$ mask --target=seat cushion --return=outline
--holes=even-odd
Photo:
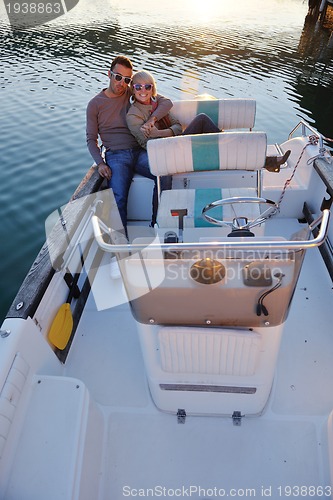
[[[174,137],[158,138],[148,141],[147,149],[150,171],[157,176],[172,175],[181,173],[224,170],[257,171],[264,168],[266,158],[267,138],[265,133],[261,132],[226,132],[176,136]]]
[[[256,103],[255,99],[244,98],[223,98],[225,99],[183,100],[174,102],[172,112],[182,124],[185,129],[197,114],[204,113],[209,116],[214,123],[222,130],[241,129],[251,129],[254,127],[256,110]]]
[[[202,215],[202,209],[208,204],[217,200],[235,197],[257,197],[257,192],[255,188],[227,188],[223,189],[217,188],[211,188],[207,189],[175,189],[162,192],[158,211],[157,222],[160,228],[178,228],[178,217],[171,216],[171,210],[187,209],[188,213],[184,220],[184,228],[203,227],[213,227],[214,225],[208,222]],[[260,215],[260,205],[252,203],[226,205],[222,207],[217,207],[209,211],[209,215],[215,218],[230,221],[237,217],[245,217],[252,220]]]

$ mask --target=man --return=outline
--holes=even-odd
[[[112,188],[124,228],[127,234],[127,206],[128,194],[134,173],[153,179],[155,183],[153,198],[153,211],[151,225],[156,222],[157,202],[156,177],[151,174],[149,167],[147,153],[138,143],[127,127],[126,120],[126,114],[129,107],[129,100],[131,93],[129,86],[132,78],[133,67],[131,61],[127,57],[120,55],[114,59],[108,72],[109,86],[89,101],[87,108],[87,120],[86,127],[87,145],[90,153],[97,165],[99,174],[108,180],[109,187]],[[146,125],[148,128],[168,113],[172,106],[172,102],[168,99],[162,97],[158,107],[150,117]],[[98,142],[98,135],[106,151],[104,161]]]

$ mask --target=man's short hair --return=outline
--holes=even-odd
[[[122,55],[118,55],[120,56],[115,57],[111,64],[111,68],[110,66],[111,72],[117,64],[120,64],[132,70],[133,68],[133,67],[132,63],[128,57]]]

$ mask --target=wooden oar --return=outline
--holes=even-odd
[[[72,282],[66,303],[62,304],[59,309],[53,321],[48,334],[48,339],[54,346],[60,350],[65,349],[70,338],[73,328],[73,319],[72,312],[70,306],[72,299],[77,288],[77,284],[80,274],[81,273],[76,273]]]

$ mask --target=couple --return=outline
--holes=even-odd
[[[133,74],[132,62],[126,57],[121,55],[114,59],[108,72],[109,80],[109,86],[91,99],[87,107],[87,125],[86,129],[88,149],[96,164],[100,175],[108,180],[109,187],[113,190],[123,225],[127,234],[127,199],[134,172],[155,181],[155,186],[153,196],[152,218],[151,225],[155,224],[158,204],[156,182],[156,177],[150,172],[146,147],[147,139],[181,134],[182,130],[180,123],[176,123],[169,112],[173,105],[171,100],[156,93],[156,84],[151,74],[141,71]],[[219,130],[206,115],[202,115],[215,128],[211,130],[202,129],[200,123],[197,131],[192,127],[188,133],[199,133]],[[161,189],[170,188],[170,179],[166,177],[161,179]],[[169,128],[160,130],[163,120],[173,120]],[[98,142],[98,135],[105,149],[105,158],[103,159]],[[201,118],[195,118],[199,122]]]
[[[146,147],[147,141],[154,138],[185,134],[211,133],[220,131],[207,115],[201,114],[196,116],[183,132],[180,123],[169,113],[173,104],[169,99],[157,94],[155,80],[149,72],[139,71],[133,75],[133,64],[127,57],[120,55],[114,59],[108,72],[109,80],[109,86],[91,99],[87,107],[87,125],[86,129],[88,149],[96,164],[100,175],[108,180],[109,187],[112,188],[124,228],[127,236],[127,199],[134,172],[155,181],[155,186],[153,196],[152,218],[151,225],[155,224],[158,204],[156,184],[156,178],[150,172]],[[281,158],[267,158],[266,163],[271,160],[277,165],[284,163],[289,155],[286,154]],[[161,179],[161,189],[170,189],[170,179],[166,177]],[[98,142],[98,135],[105,149],[105,159],[103,159]]]
[[[87,108],[86,132],[88,149],[96,164],[100,175],[108,180],[109,187],[112,188],[126,234],[127,234],[127,199],[134,172],[157,181],[150,171],[146,150],[139,145],[127,126],[126,117],[130,105],[131,89],[129,85],[132,81],[133,71],[132,62],[127,57],[120,55],[114,59],[108,72],[109,86],[89,101]],[[153,126],[156,121],[164,117],[172,107],[172,101],[161,96],[159,106],[149,118],[146,124],[147,129]],[[157,190],[154,188],[153,203],[153,211],[152,224],[156,222],[157,202]],[[105,159],[101,154],[101,150],[98,143],[99,136],[105,149]]]

